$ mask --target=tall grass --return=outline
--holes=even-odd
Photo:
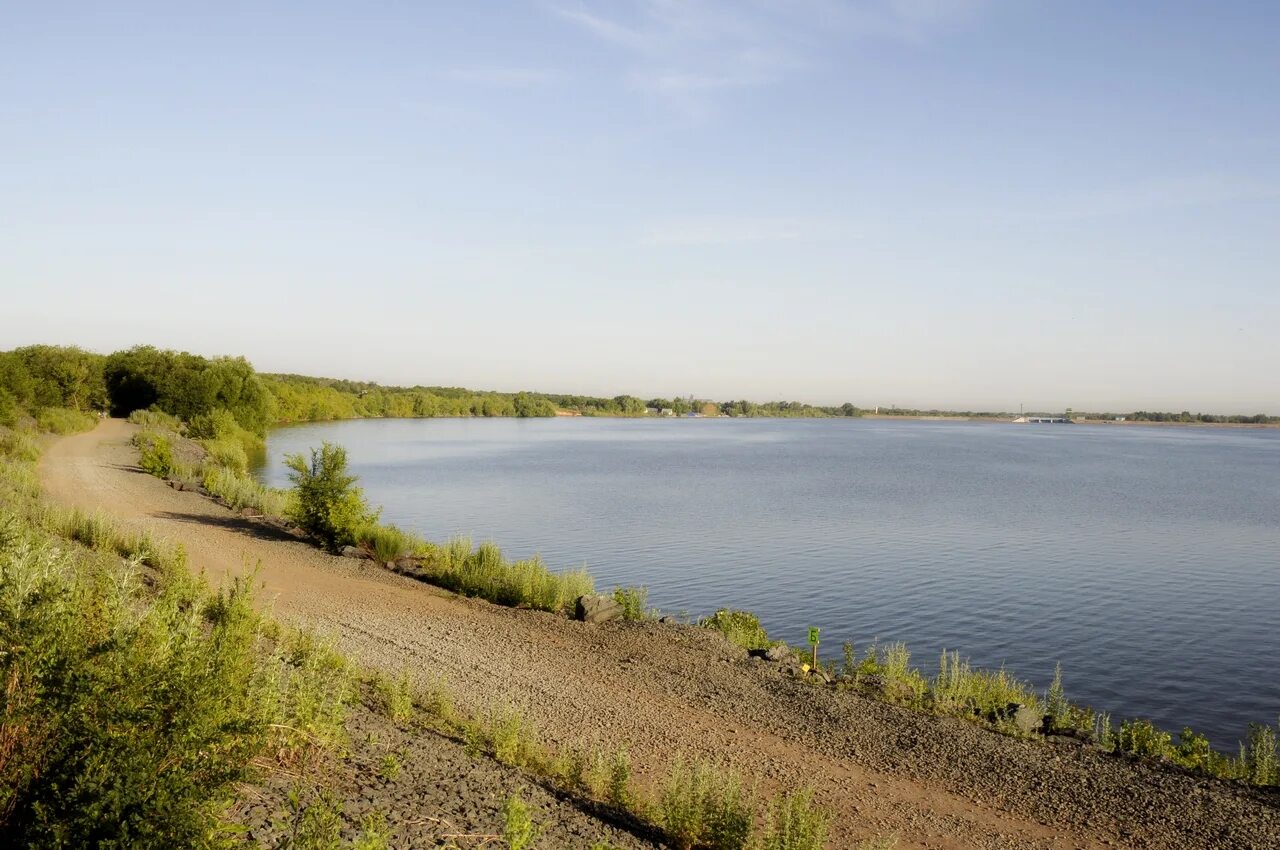
[[[973,669],[967,659],[961,659],[958,652],[948,652],[944,650],[940,658],[939,673],[931,685],[935,710],[939,713],[962,716],[975,715],[991,718],[1003,717],[1011,705],[1026,705],[1039,712],[1041,702],[1032,686],[1015,678],[1002,667],[997,671]]]
[[[154,409],[141,409],[131,412],[127,418],[127,422],[156,430],[166,430],[181,434],[184,425],[178,417],[153,408]]]
[[[48,407],[40,410],[35,417],[38,427],[42,430],[61,435],[67,435],[83,432],[91,429],[98,423],[98,416],[75,409],[66,408]]]
[[[583,570],[552,574],[538,557],[514,562],[507,561],[496,544],[484,543],[473,549],[470,539],[455,538],[446,545],[435,550],[425,559],[424,568],[431,582],[465,595],[483,598],[501,605],[526,607],[555,612],[565,611],[579,596],[593,592],[592,578]]]
[[[204,468],[202,480],[203,486],[210,494],[234,510],[250,509],[268,516],[281,517],[290,515],[295,499],[294,494],[290,491],[266,487],[248,474],[217,465],[207,464]]]

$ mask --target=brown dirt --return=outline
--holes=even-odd
[[[705,629],[655,623],[588,626],[549,614],[513,610],[457,597],[360,561],[329,556],[304,543],[234,514],[195,493],[176,491],[138,470],[127,423],[108,420],[91,433],[60,439],[46,454],[40,468],[47,493],[56,501],[108,512],[185,544],[195,565],[216,580],[260,565],[260,578],[280,620],[333,633],[342,649],[361,663],[395,672],[407,668],[421,681],[444,676],[462,708],[477,711],[509,702],[525,709],[552,743],[597,742],[628,747],[642,782],[663,770],[677,753],[727,760],[768,789],[810,783],[838,815],[830,847],[845,848],[870,835],[898,833],[900,848],[1164,848],[1280,849],[1280,795],[1126,761],[1074,743],[1016,740],[964,722],[928,717],[848,693],[815,688],[782,674],[774,664],[753,660]]]

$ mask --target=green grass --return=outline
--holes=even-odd
[[[205,465],[201,482],[208,493],[235,511],[247,508],[267,516],[282,517],[290,515],[296,498],[292,491],[266,487],[248,474],[217,465]]]
[[[433,552],[425,561],[425,571],[433,583],[462,594],[486,599],[501,605],[526,607],[555,612],[565,612],[579,596],[592,592],[594,582],[585,571],[577,570],[558,574],[550,572],[539,558],[513,562],[507,561],[494,543],[484,543],[473,550],[470,540],[457,538]]]
[[[640,621],[650,616],[647,607],[648,589],[642,586],[631,586],[629,587],[616,587],[613,592],[613,598],[622,608],[622,615],[624,620],[633,621]]]
[[[959,716],[1002,717],[1010,705],[1028,705],[1039,714],[1040,700],[1032,686],[1015,678],[1002,668],[997,671],[972,669],[967,659],[961,659],[958,652],[949,653],[944,650],[940,659],[939,672],[932,684],[934,707],[938,713]]]
[[[511,795],[505,802],[503,809],[504,825],[502,835],[502,841],[509,850],[530,850],[540,830],[533,821],[526,803],[517,795]]]
[[[375,559],[382,563],[393,562],[400,558],[421,550],[424,542],[414,535],[407,533],[392,525],[384,525],[372,524],[356,533],[357,545],[361,546],[371,553]]]
[[[66,408],[49,407],[38,411],[35,418],[38,426],[41,430],[60,435],[68,435],[87,431],[95,427],[99,420],[98,416],[78,410]]]
[[[164,430],[181,433],[184,427],[182,421],[177,417],[156,409],[141,409],[131,412],[127,418],[128,422],[155,430]]]
[[[772,644],[766,631],[761,625],[757,616],[750,612],[728,609],[720,609],[710,616],[699,621],[698,625],[718,631],[731,642],[747,650],[768,648]]]

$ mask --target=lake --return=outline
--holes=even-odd
[[[755,611],[772,636],[803,645],[807,626],[821,626],[824,655],[839,657],[841,642],[905,641],[925,675],[934,675],[942,648],[955,649],[981,667],[1001,666],[1044,688],[1061,662],[1068,697],[1122,717],[1145,716],[1174,731],[1188,724],[1231,752],[1251,721],[1276,723],[1280,704],[1280,430],[864,420],[564,419],[366,420],[291,426],[270,433],[264,481],[287,487],[281,457],[329,441],[344,445],[370,501],[383,506],[383,519],[438,541],[459,534],[498,542],[510,557],[540,554],[554,569],[586,565],[601,587],[645,585],[651,606],[699,617],[725,605]]]

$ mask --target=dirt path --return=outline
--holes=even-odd
[[[408,667],[420,681],[444,676],[464,707],[475,711],[511,702],[525,709],[552,742],[625,744],[641,773],[661,768],[678,752],[730,761],[767,786],[810,784],[839,815],[831,848],[847,848],[868,835],[898,833],[900,848],[1207,848],[1273,850],[1280,847],[1280,798],[1222,783],[1129,765],[1081,746],[1013,740],[962,722],[929,718],[849,694],[815,689],[781,675],[773,665],[753,660],[705,630],[652,623],[587,626],[537,612],[515,611],[452,596],[360,561],[333,557],[233,514],[198,494],[176,491],[136,469],[128,424],[110,419],[90,433],[61,439],[46,454],[40,470],[48,496],[65,504],[104,509],[119,518],[184,543],[194,564],[216,581],[260,564],[260,579],[280,619],[335,634],[342,649],[363,663],[394,671]]]

